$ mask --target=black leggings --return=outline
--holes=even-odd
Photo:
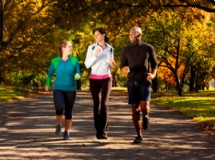
[[[65,114],[65,119],[72,119],[72,112],[76,96],[76,91],[67,91],[69,92],[58,90],[54,90],[54,93],[53,94],[55,107],[56,115],[63,115],[63,112],[65,108],[64,116]]]
[[[108,128],[109,109],[108,105],[108,101],[111,89],[112,84],[112,80],[111,78],[107,78],[107,79],[98,80],[94,79],[90,79],[90,89],[92,96],[94,104],[94,123],[97,133],[102,134],[106,132]],[[100,97],[101,95],[101,99]]]

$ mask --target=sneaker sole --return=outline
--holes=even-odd
[[[139,144],[142,143],[143,140],[141,139],[136,139],[132,142],[135,144]]]

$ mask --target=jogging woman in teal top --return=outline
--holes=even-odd
[[[61,130],[63,117],[63,113],[64,111],[65,119],[65,130],[63,135],[63,139],[69,139],[69,130],[71,126],[72,122],[72,112],[76,96],[76,80],[79,80],[81,76],[80,70],[80,66],[77,58],[76,58],[71,55],[72,51],[72,44],[68,41],[62,41],[59,46],[60,56],[53,59],[51,61],[47,79],[45,89],[48,93],[50,86],[52,77],[56,72],[56,75],[54,83],[54,92],[53,92],[55,108],[57,121],[57,124],[55,133],[59,135],[61,134]]]

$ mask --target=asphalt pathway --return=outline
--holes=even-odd
[[[215,137],[204,133],[202,129],[197,127],[192,120],[188,119],[180,114],[176,112],[164,109],[158,106],[151,105],[150,124],[149,129],[144,132],[144,139],[142,144],[133,144],[132,142],[136,135],[132,123],[130,106],[127,103],[127,98],[126,93],[112,93],[109,101],[110,115],[109,140],[97,140],[95,136],[95,131],[93,121],[93,113],[91,96],[89,92],[78,91],[73,114],[73,122],[71,130],[71,140],[63,140],[61,136],[59,137],[54,134],[56,121],[53,104],[52,94],[46,94],[35,97],[3,104],[0,104],[0,160],[7,160],[13,159],[22,160],[32,160],[36,159],[43,160],[64,160],[68,159],[75,160],[123,160],[127,159],[132,160],[207,160],[215,160]]]

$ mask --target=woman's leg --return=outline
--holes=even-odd
[[[108,123],[109,117],[109,109],[108,105],[109,97],[111,90],[112,84],[112,80],[111,78],[107,78],[109,79],[102,80],[102,92],[101,103],[101,107],[100,116],[101,124],[100,128],[101,126],[102,136],[105,138],[107,138]]]
[[[58,90],[54,90],[54,93],[53,93],[55,109],[57,122],[55,133],[58,135],[62,134],[61,133],[61,129],[63,116],[64,104],[65,103],[64,100],[64,96],[63,92]]]
[[[100,82],[101,84],[100,80],[96,80],[90,79],[90,89],[93,100],[93,105],[94,103],[93,107],[94,121],[94,125],[97,132],[96,134],[97,138],[98,138],[101,133],[99,132],[101,132],[100,129]]]
[[[62,124],[63,116],[61,115],[56,115],[57,123],[57,125],[62,126]]]
[[[71,126],[72,122],[72,113],[74,104],[76,97],[76,91],[71,91],[73,92],[65,92],[65,126],[64,139],[69,139],[69,130]]]

